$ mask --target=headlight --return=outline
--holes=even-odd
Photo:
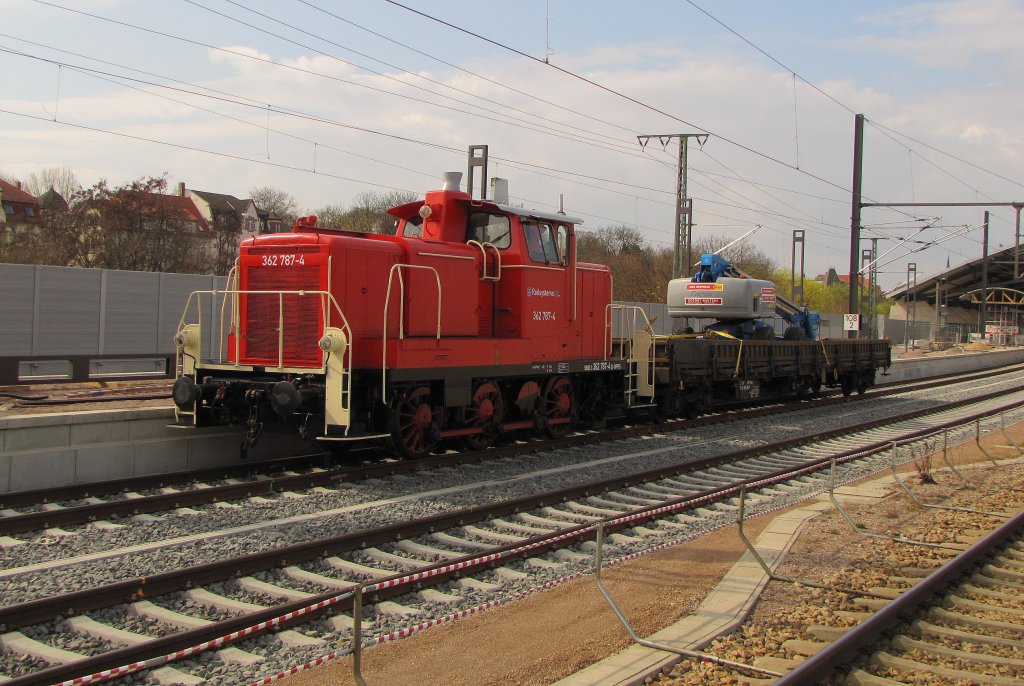
[[[326,352],[337,355],[344,355],[347,347],[347,340],[343,333],[329,333],[323,336],[318,342],[320,349]]]

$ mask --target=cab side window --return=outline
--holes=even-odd
[[[523,226],[530,259],[536,262],[550,264],[561,264],[560,253],[555,234],[551,226],[546,223],[528,222],[524,221]],[[561,233],[557,239],[561,241]]]
[[[569,235],[568,228],[564,225],[559,225],[557,228],[557,243],[558,253],[561,259],[561,264],[567,266],[569,263]]]
[[[421,237],[423,228],[422,223],[423,221],[421,217],[417,216],[405,220],[401,235],[405,237]],[[396,233],[398,228],[397,225],[392,233]]]
[[[466,237],[467,242],[473,240],[482,243],[490,243],[500,249],[508,248],[511,244],[511,234],[509,218],[504,215],[495,215],[484,212],[472,212],[469,216]]]

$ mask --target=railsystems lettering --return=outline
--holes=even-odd
[[[526,293],[528,297],[560,297],[560,290],[551,290],[539,289],[528,287]]]

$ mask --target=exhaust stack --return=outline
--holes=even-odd
[[[442,190],[447,191],[456,191],[460,190],[462,176],[462,172],[445,172],[443,176],[443,183]]]

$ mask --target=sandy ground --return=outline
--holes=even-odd
[[[363,656],[363,675],[370,686],[405,684],[422,686],[491,685],[547,685],[629,646],[629,638],[597,590],[592,578],[584,578],[499,608],[366,651]],[[744,551],[734,526],[671,549],[620,566],[605,573],[605,581],[640,635],[649,635],[692,612]],[[285,686],[355,685],[350,657],[285,678]],[[813,521],[804,535],[811,541],[827,538],[833,551],[860,542],[862,538],[833,521],[837,516]],[[971,443],[951,449],[951,459],[958,465],[987,460]],[[827,562],[814,552],[821,546],[809,545],[795,550],[803,550],[804,560],[790,560],[797,568],[812,569]],[[984,445],[994,454],[1005,457],[1017,455],[997,433],[984,439]],[[745,528],[754,539],[768,522],[768,516],[751,520]],[[1019,446],[1024,442],[1024,423],[1011,427],[1010,434]],[[913,481],[915,466],[904,466],[908,482]],[[933,470],[943,466],[938,456],[931,457]]]

